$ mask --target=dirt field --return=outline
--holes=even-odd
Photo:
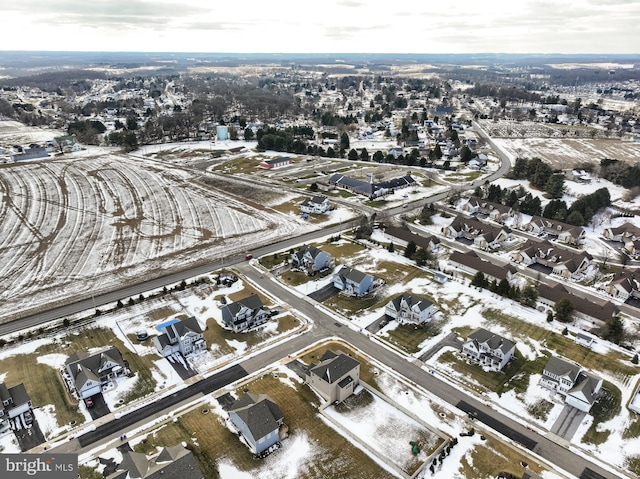
[[[616,159],[633,163],[640,161],[640,144],[626,141],[601,139],[567,139],[545,138],[507,139],[499,138],[494,139],[495,143],[503,147],[512,158],[523,157],[527,158],[538,157],[549,163],[555,168],[563,169],[570,168],[583,163],[592,163],[599,164],[600,160],[607,158]]]

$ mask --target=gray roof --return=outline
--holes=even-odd
[[[583,372],[581,372],[573,388],[567,392],[569,393],[567,394],[576,395],[576,393],[581,393],[587,401],[591,404],[595,403],[596,395],[595,391],[600,381],[599,379]]]
[[[345,375],[349,373],[355,368],[359,367],[360,363],[351,357],[343,353],[339,353],[337,354],[331,351],[327,351],[323,356],[319,365],[310,368],[309,373],[317,376],[329,383],[333,383],[339,380]]]
[[[107,479],[197,479],[203,479],[203,475],[198,464],[193,455],[190,451],[178,444],[177,446],[169,447],[163,449],[157,457],[149,459],[144,454],[127,451],[123,453],[123,459],[116,472],[110,475]]]
[[[65,363],[66,366],[70,366],[69,369],[74,380],[75,380],[80,372],[86,369],[90,370],[97,377],[102,365],[107,361],[111,361],[117,363],[119,366],[124,367],[124,361],[120,352],[116,347],[111,347],[103,351],[91,355],[85,351],[78,351],[69,357]]]
[[[178,335],[180,337],[184,336],[187,332],[193,332],[201,334],[203,331],[196,317],[192,316],[188,318],[180,321],[176,323],[173,323],[166,327],[165,330],[168,334],[169,329],[173,329]]]
[[[279,422],[283,420],[283,415],[279,407],[269,396],[247,393],[236,401],[229,409],[229,412],[235,412],[238,416],[247,426],[256,441],[268,435],[279,428]]]
[[[259,296],[255,292],[249,296],[235,302],[223,306],[221,310],[222,314],[222,318],[225,323],[229,324],[233,323],[237,315],[241,310],[243,306],[249,309],[255,313],[259,310],[263,309],[263,305]]]
[[[0,401],[12,400],[12,404],[7,407],[11,408],[15,406],[19,406],[24,404],[30,401],[30,398],[23,383],[20,383],[8,389],[4,383],[0,383]],[[0,404],[0,409],[2,409],[4,405]]]
[[[454,262],[481,272],[484,274],[500,280],[507,278],[507,273],[515,274],[516,270],[512,265],[508,264],[503,266],[498,266],[488,261],[482,260],[475,252],[471,251],[463,253],[455,250],[450,256],[449,261]]]
[[[336,274],[337,275],[354,283],[359,284],[363,281],[368,274],[347,266],[344,264]]]
[[[499,349],[505,353],[512,349],[515,345],[514,342],[501,336],[482,328],[478,328],[467,336],[468,341],[473,341],[479,344],[486,343],[491,350],[495,350]]]
[[[541,298],[544,298],[554,303],[562,299],[568,299],[573,306],[575,311],[603,321],[607,320],[614,316],[618,311],[617,307],[609,301],[596,299],[590,300],[577,296],[570,292],[559,283],[552,287],[540,282],[538,286],[538,291]]]
[[[434,304],[429,300],[420,296],[407,293],[402,293],[391,301],[396,309],[397,311],[400,307],[400,305],[403,300],[408,304],[410,308],[417,306],[420,311],[424,311]]]
[[[581,370],[580,366],[567,360],[562,359],[555,356],[551,356],[548,361],[544,369],[544,370],[556,375],[561,376],[568,376],[574,383],[577,379]]]

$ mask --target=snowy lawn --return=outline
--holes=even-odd
[[[329,424],[343,435],[362,444],[364,448],[373,450],[376,454],[406,473],[412,475],[419,469],[443,442],[445,438],[435,433],[415,417],[411,417],[390,403],[366,389],[360,387],[355,393],[341,404],[329,406],[322,411],[330,420]],[[419,452],[414,455],[410,441],[420,444]]]

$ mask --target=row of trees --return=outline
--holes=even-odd
[[[510,173],[509,177],[513,179],[524,179],[529,180],[530,184],[535,187],[546,192],[550,198],[561,198],[564,190],[564,175],[554,172],[550,166],[539,158],[525,159],[527,158],[518,158],[513,168]]]

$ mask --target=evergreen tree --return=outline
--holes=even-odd
[[[417,246],[415,242],[411,241],[409,241],[405,249],[404,256],[408,258],[412,258],[414,254],[415,254],[417,250]]]
[[[555,313],[555,317],[558,321],[565,322],[570,321],[572,314],[574,310],[574,306],[568,298],[562,298],[555,303],[554,308]]]

